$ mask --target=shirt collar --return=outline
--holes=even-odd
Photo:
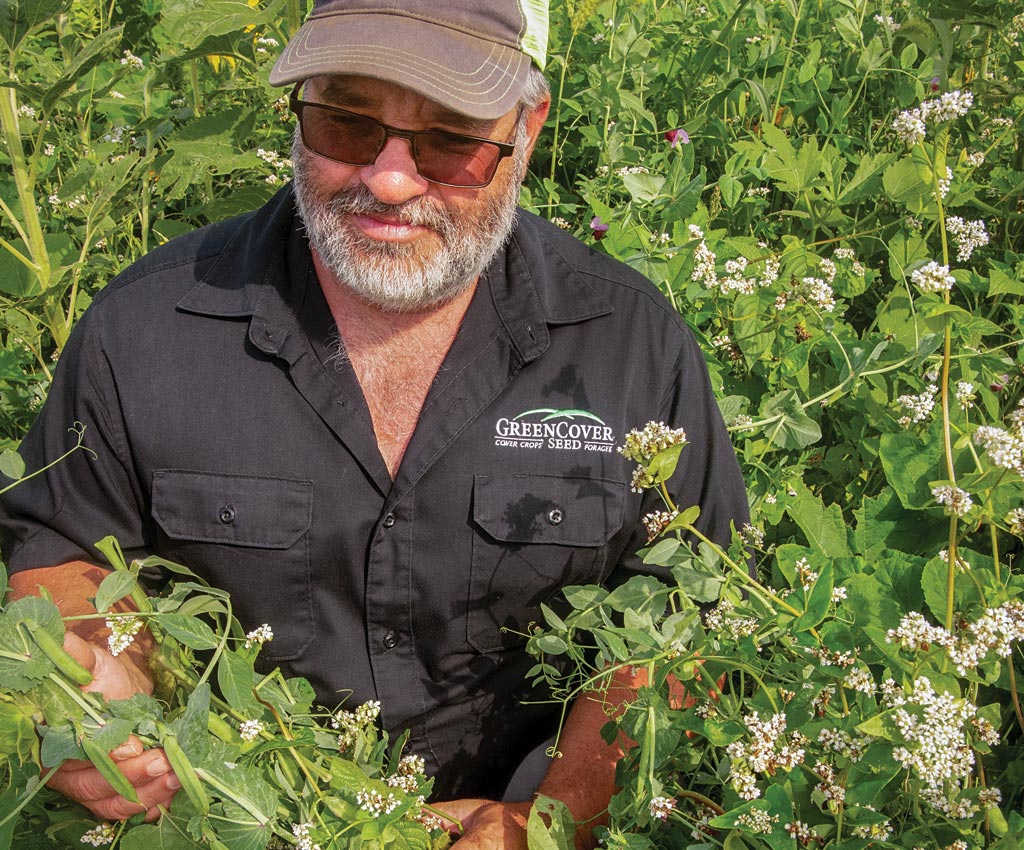
[[[203,315],[231,318],[253,316],[249,338],[266,353],[277,353],[283,344],[304,293],[310,258],[301,222],[295,213],[292,189],[289,185],[275,195],[269,202],[245,218],[230,235],[219,255],[197,284],[178,304],[179,309]],[[548,348],[548,325],[572,324],[612,312],[612,306],[587,281],[579,257],[569,255],[588,250],[539,218],[520,210],[510,242],[484,272],[496,311],[520,358],[528,363]]]

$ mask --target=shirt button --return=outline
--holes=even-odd
[[[399,644],[399,637],[394,631],[390,631],[383,637],[383,645],[388,650],[394,649]]]
[[[395,516],[390,513],[384,517],[382,524],[384,528],[390,528],[394,526],[396,521]]]
[[[234,509],[231,505],[226,505],[220,509],[219,516],[220,521],[225,524],[229,524],[233,523],[236,517],[236,513]]]
[[[564,517],[563,512],[559,509],[555,508],[548,513],[548,522],[553,525],[557,525],[561,523]]]

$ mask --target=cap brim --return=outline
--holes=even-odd
[[[289,85],[320,75],[359,75],[380,79],[406,87],[454,111],[483,119],[498,118],[515,108],[525,87],[531,63],[529,57],[515,49],[485,41],[452,29],[397,15],[347,13],[310,18],[290,41],[270,72],[269,82],[276,86]]]

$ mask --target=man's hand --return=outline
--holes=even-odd
[[[112,758],[136,790],[140,804],[134,804],[117,793],[88,760],[66,760],[48,782],[49,786],[83,805],[100,818],[119,821],[145,810],[147,822],[160,817],[160,807],[167,809],[180,784],[161,749],[145,750],[137,737],[131,736],[127,742],[111,752]],[[93,674],[93,681],[81,688],[85,691],[101,693],[108,699],[126,699],[137,693],[149,693],[153,690],[149,678],[132,663],[121,656],[116,657],[69,632],[65,636],[64,645],[69,654]]]
[[[530,802],[522,803],[504,803],[478,799],[462,799],[438,804],[434,807],[462,824],[462,835],[452,846],[454,850],[527,850],[527,839],[526,826],[531,806]]]

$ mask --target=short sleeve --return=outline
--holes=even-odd
[[[0,499],[0,525],[3,531],[3,553],[9,572],[57,565],[75,560],[105,563],[93,544],[112,534],[127,552],[143,548],[139,487],[131,466],[112,368],[103,352],[100,310],[97,303],[80,319],[61,355],[48,398],[19,450],[30,473],[53,463],[50,469],[9,489]],[[77,444],[76,430],[83,430],[83,447],[55,463]]]

